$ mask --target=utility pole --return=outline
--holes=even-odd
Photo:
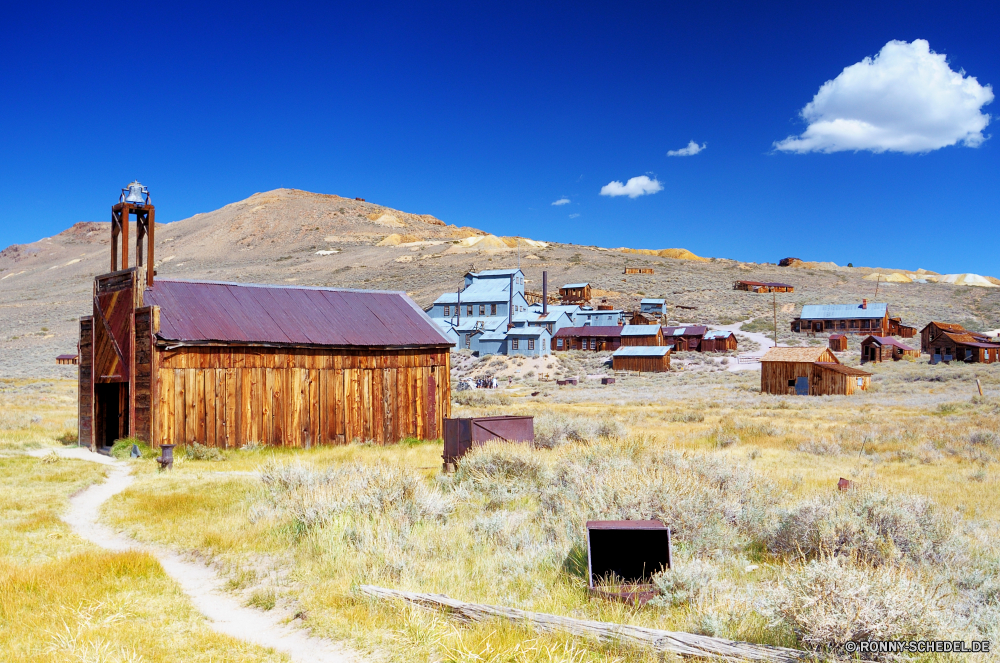
[[[777,347],[777,335],[776,312],[776,292],[772,291],[773,299],[774,333],[774,347]]]
[[[880,273],[878,273],[877,276],[877,283],[875,293],[873,300],[877,298],[878,291],[880,282]]]

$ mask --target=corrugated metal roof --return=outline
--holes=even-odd
[[[949,332],[943,332],[943,334],[954,342],[964,345],[983,348],[997,348],[999,344],[990,342],[983,342],[982,338],[989,338],[983,336],[977,335],[967,332],[957,334]]]
[[[733,334],[733,332],[728,330],[711,330],[704,333],[704,338],[707,339],[727,338]]]
[[[825,347],[773,347],[759,360],[762,362],[774,361],[799,363],[806,362],[812,363],[817,362],[822,355],[829,350]]]
[[[544,334],[548,334],[547,330],[543,327],[516,327],[507,331],[507,336],[529,337],[527,336],[538,337]]]
[[[659,328],[655,325],[626,325],[622,328],[621,335],[624,336],[656,336],[659,332]]]
[[[622,326],[597,326],[575,327],[565,327],[556,332],[555,337],[619,337],[621,334]]]
[[[600,315],[612,315],[621,314],[622,310],[618,309],[608,310],[582,309],[579,311],[579,315],[591,316]]]
[[[633,356],[656,357],[662,357],[670,352],[670,347],[664,346],[624,346],[614,351],[613,356]]]
[[[639,304],[665,304],[665,299],[646,298],[641,300]]]
[[[876,319],[883,318],[887,312],[887,303],[869,303],[866,308],[862,308],[862,304],[852,305],[804,305],[799,319],[817,320],[836,319]]]
[[[160,338],[180,342],[227,342],[231,343],[401,347],[453,345],[436,324],[403,292],[169,280],[159,279],[144,292],[144,304],[160,306]]]
[[[575,283],[571,284],[562,285],[560,289],[579,288],[583,288],[587,287],[590,283]]]
[[[663,327],[664,336],[703,336],[707,331],[707,327],[700,325],[694,325],[696,326],[678,327]]]
[[[478,281],[471,284],[461,292],[461,304],[489,303],[503,303],[508,302],[509,296],[508,292],[510,285],[509,281],[498,279]],[[459,296],[457,292],[445,292],[435,300],[434,304],[453,304],[457,303]]]
[[[494,277],[507,276],[507,277],[521,273],[521,270],[517,268],[505,269],[485,270],[478,272],[469,272],[467,275],[480,278],[487,277],[485,278]]]

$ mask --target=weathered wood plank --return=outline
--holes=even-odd
[[[593,639],[607,643],[619,643],[682,656],[730,661],[735,660],[768,661],[787,663],[815,660],[814,653],[794,649],[729,640],[720,638],[613,623],[578,619],[543,613],[538,613],[500,606],[462,602],[440,594],[424,594],[387,589],[363,584],[359,589],[363,594],[378,599],[408,602],[425,608],[446,610],[450,616],[466,622],[480,622],[499,618],[528,625],[540,632],[560,632]]]

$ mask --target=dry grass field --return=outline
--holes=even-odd
[[[218,453],[194,448],[163,474],[149,458],[131,461],[138,480],[104,507],[103,520],[138,539],[159,543],[214,563],[228,577],[228,589],[248,605],[282,612],[314,633],[345,641],[377,661],[596,661],[657,660],[655,655],[500,623],[460,625],[444,615],[365,599],[356,590],[365,583],[583,618],[635,624],[825,651],[849,638],[999,638],[1000,599],[1000,366],[930,366],[924,360],[875,365],[872,391],[853,397],[776,397],[757,394],[759,374],[716,368],[628,378],[609,388],[587,379],[577,387],[557,387],[522,374],[512,389],[455,392],[455,414],[523,413],[536,416],[537,448],[490,445],[465,458],[454,476],[440,473],[440,443],[417,441],[386,447],[363,444],[303,451],[252,448]],[[19,455],[25,448],[58,446],[73,418],[73,384],[51,381],[4,381],[1,445],[4,474],[2,627],[29,660],[75,660],[58,648],[74,647],[78,660],[161,660],[164,644],[176,640],[196,660],[267,660],[205,630],[156,563],[143,556],[99,553],[71,536],[55,516],[69,494],[102,475],[98,467],[66,460],[48,463]],[[660,518],[674,531],[676,569],[657,578],[658,598],[642,609],[589,598],[585,591],[583,521],[596,518]],[[594,355],[557,355],[554,370],[584,375],[601,371]],[[467,357],[456,362],[456,374],[486,370],[487,359]],[[840,476],[856,481],[853,491],[836,491]],[[105,647],[108,657],[87,659],[89,648]]]

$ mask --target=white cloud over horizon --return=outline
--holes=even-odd
[[[568,204],[572,201],[571,200],[565,197],[563,197],[559,199],[550,204],[554,206],[559,206],[563,205]]]
[[[619,181],[613,181],[601,188],[600,195],[612,197],[627,196],[631,198],[635,198],[644,195],[651,195],[661,191],[663,187],[659,181],[655,179],[651,179],[645,175],[630,178],[625,184]]]
[[[686,147],[675,150],[671,150],[667,152],[667,156],[677,157],[692,156],[697,154],[707,148],[707,142],[700,145],[693,140],[691,140]]]
[[[917,39],[910,43],[895,40],[888,42],[874,58],[870,57],[847,67],[834,79],[826,82],[799,114],[809,124],[803,133],[774,143],[776,150],[794,153],[852,151],[923,153],[960,143],[969,147],[978,147],[985,139],[982,132],[990,122],[990,115],[981,112],[980,108],[994,100],[991,85],[981,86],[976,78],[951,69],[944,55],[931,51],[927,40]]]
[[[568,215],[570,219],[579,217],[582,215],[579,213],[575,213]]]

